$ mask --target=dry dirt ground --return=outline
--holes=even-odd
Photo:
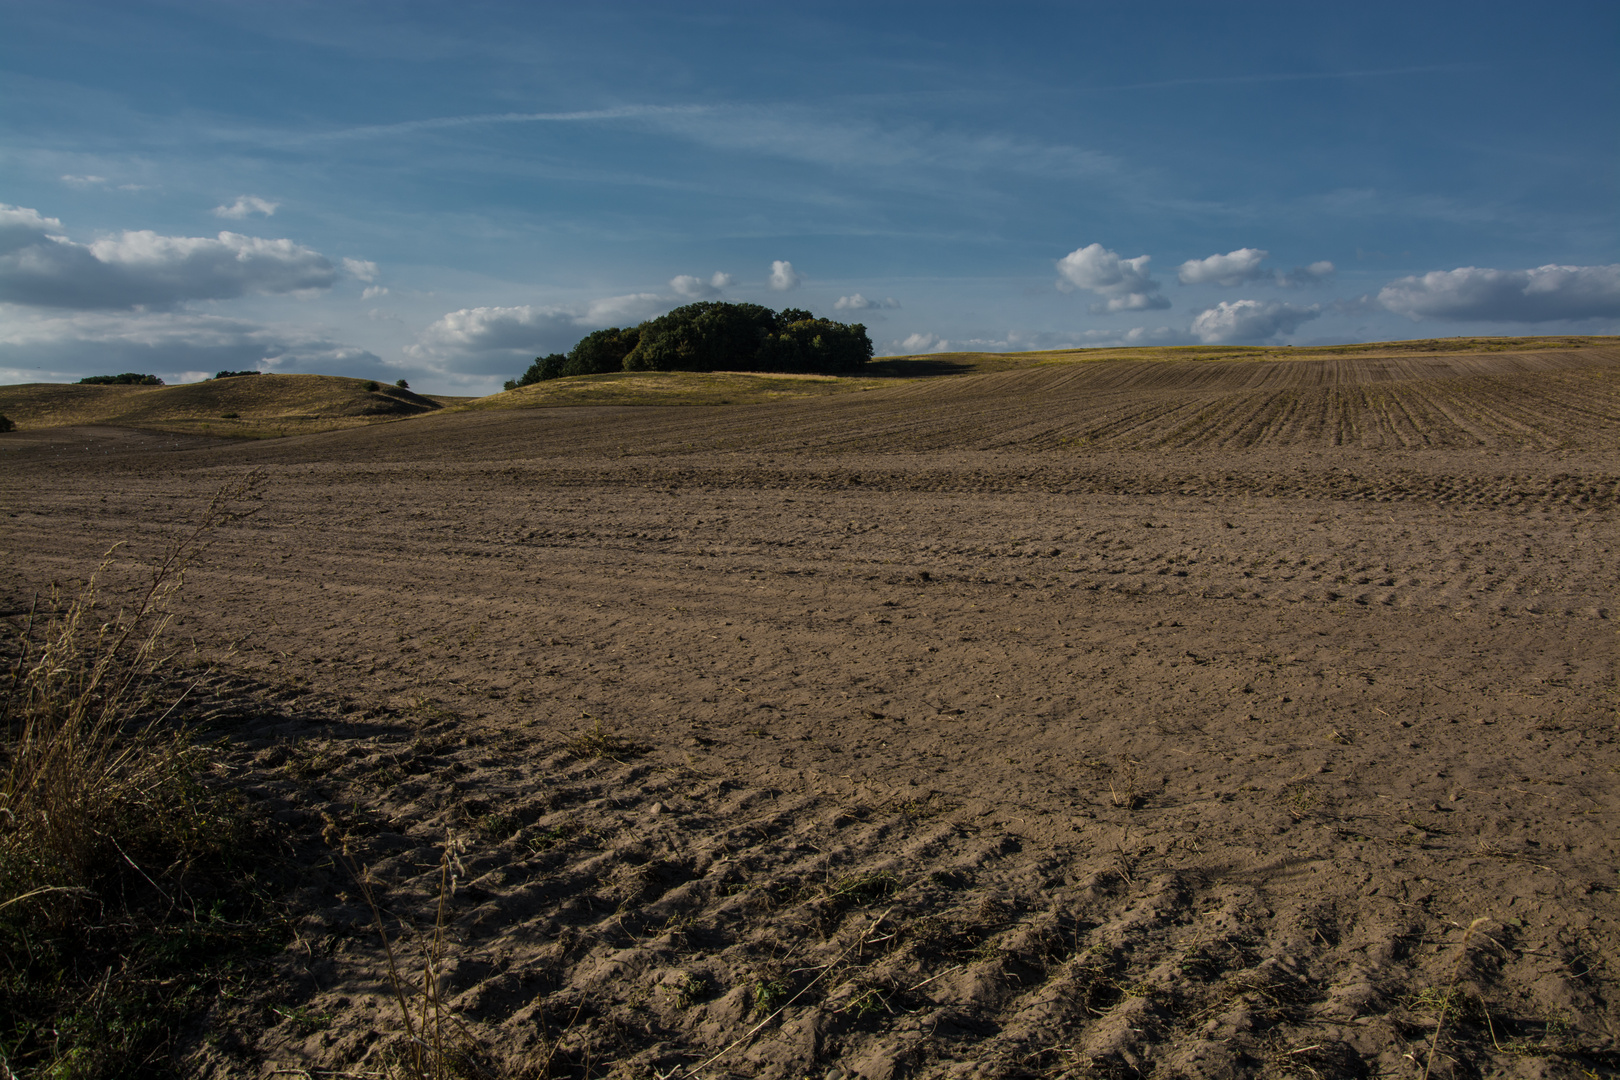
[[[372,913],[323,838],[368,866],[404,976],[414,983],[436,919],[445,849],[454,876],[438,982],[483,1070],[613,1077],[1608,1077],[1620,1069],[1620,701],[1616,685],[1620,464],[1620,348],[1571,352],[1218,363],[1108,361],[906,383],[850,395],[744,408],[558,409],[432,415],[366,429],[245,444],[101,428],[0,435],[1,607],[82,575],[115,540],[132,562],[182,527],[226,478],[265,471],[262,512],[225,533],[189,577],[175,636],[215,671],[197,695],[203,719],[232,738],[239,781],[266,800],[309,869],[290,906],[297,933],[257,995],[219,1004],[190,1061],[199,1075],[381,1075],[402,1031]]]

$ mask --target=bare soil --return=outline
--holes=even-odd
[[[218,1004],[190,1060],[198,1075],[365,1075],[383,1070],[403,1035],[372,913],[332,849],[345,846],[370,870],[399,961],[413,981],[435,922],[447,843],[455,879],[440,985],[481,1068],[518,1075],[622,1077],[1611,1076],[1620,1068],[1620,689],[1616,683],[1620,465],[1620,349],[1475,355],[1047,365],[740,408],[597,408],[439,413],[376,427],[246,444],[88,427],[0,435],[0,609],[19,611],[37,589],[79,578],[116,541],[123,561],[158,548],[229,477],[262,468],[269,479],[263,512],[225,535],[190,575],[175,636],[204,668],[198,716],[232,737],[241,784],[268,803],[308,870],[290,905],[297,934],[254,993]]]

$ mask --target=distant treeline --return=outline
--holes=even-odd
[[[214,377],[214,379],[223,379],[237,377],[258,375],[262,373],[257,370],[252,370],[230,371],[219,371]]]
[[[858,371],[871,357],[874,349],[863,324],[843,324],[820,318],[803,309],[788,308],[780,312],[751,303],[701,302],[687,305],[628,329],[610,328],[589,333],[566,354],[556,353],[536,359],[522,376],[505,384],[507,390],[554,378],[619,371],[707,371],[720,370],[838,374]]]
[[[80,385],[137,385],[160,386],[165,385],[163,381],[154,375],[135,373],[125,373],[116,375],[106,375],[85,377],[78,381]]]

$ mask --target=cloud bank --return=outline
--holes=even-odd
[[[337,276],[332,263],[320,253],[286,239],[264,239],[223,231],[213,238],[163,236],[151,231],[130,231],[82,245],[58,233],[62,223],[31,209],[0,204],[0,302],[47,308],[89,310],[148,308],[168,309],[189,300],[228,299],[255,293],[282,294],[329,288]]]
[[[355,375],[384,375],[390,368],[374,353],[295,328],[269,326],[226,317],[179,312],[36,312],[8,320],[0,332],[0,366],[23,381],[53,380],[126,371],[152,372],[172,382],[221,370],[261,369]]]
[[[1384,286],[1376,298],[1384,308],[1415,320],[1426,318],[1496,322],[1541,322],[1620,317],[1620,263],[1600,266],[1547,265],[1527,270],[1502,270],[1468,267],[1403,278]]]
[[[1066,291],[1077,288],[1090,291],[1104,298],[1102,303],[1092,305],[1092,311],[1099,313],[1162,309],[1170,307],[1170,301],[1161,294],[1159,283],[1147,275],[1150,256],[1145,255],[1123,260],[1114,252],[1094,243],[1069,253],[1056,264],[1060,277],[1058,287]]]

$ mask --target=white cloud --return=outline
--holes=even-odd
[[[916,332],[902,339],[889,342],[884,355],[907,355],[950,351],[951,342],[929,333]]]
[[[838,298],[834,305],[835,310],[865,310],[898,309],[902,306],[894,298],[878,299],[868,299],[857,293],[852,295]]]
[[[1244,247],[1225,254],[1216,254],[1201,260],[1188,260],[1181,265],[1178,271],[1178,280],[1183,284],[1214,284],[1231,287],[1255,280],[1265,275],[1259,264],[1270,254],[1264,250]]]
[[[79,175],[65,174],[60,177],[61,181],[71,186],[85,188],[104,185],[108,183],[107,178],[96,175]]]
[[[772,261],[772,268],[768,279],[770,287],[775,290],[782,291],[791,290],[802,284],[803,278],[794,268],[791,262],[783,260]]]
[[[669,297],[644,293],[602,298],[580,306],[543,306],[477,307],[448,312],[422,332],[417,343],[405,347],[406,354],[421,361],[449,358],[487,357],[503,361],[568,350],[588,331],[612,325],[634,325],[669,308]]]
[[[342,261],[344,268],[350,275],[363,282],[370,283],[375,283],[380,275],[378,264],[372,261],[344,257]]]
[[[1104,303],[1093,305],[1092,311],[1102,313],[1169,308],[1171,302],[1159,292],[1160,284],[1147,275],[1150,256],[1145,255],[1123,260],[1114,252],[1094,243],[1070,253],[1056,263],[1060,276],[1058,287],[1066,292],[1076,288],[1088,290],[1104,298]]]
[[[1600,266],[1545,265],[1534,269],[1513,271],[1468,267],[1403,278],[1384,286],[1376,298],[1386,309],[1409,317],[1506,322],[1539,322],[1620,317],[1620,263]]]
[[[722,272],[716,272],[706,281],[692,275],[679,275],[669,281],[670,287],[678,295],[691,300],[712,299],[718,297],[723,290],[731,287],[735,283],[732,275]]]
[[[270,240],[221,231],[217,238],[170,237],[147,231],[129,231],[82,245],[55,232],[62,224],[31,209],[0,204],[0,302],[40,307],[88,310],[144,307],[167,308],[188,300],[232,298],[252,293],[285,294],[328,288],[336,278],[333,265],[320,253],[285,239]]]
[[[1271,271],[1261,268],[1261,262],[1270,255],[1265,249],[1241,248],[1228,253],[1212,255],[1204,259],[1185,261],[1178,270],[1178,280],[1185,285],[1215,285],[1231,287],[1272,278],[1279,287],[1288,288],[1319,283],[1334,275],[1335,269],[1333,262],[1324,260],[1288,271]]]
[[[1191,324],[1191,332],[1204,344],[1261,343],[1291,332],[1304,322],[1317,318],[1321,314],[1318,306],[1300,307],[1285,303],[1245,299],[1229,302],[1223,301],[1199,314]]]
[[[385,286],[372,285],[363,290],[362,299],[369,300],[374,299],[389,294],[390,290]]]
[[[731,286],[734,280],[731,275],[721,272],[716,272],[707,281],[692,275],[679,275],[669,281],[670,287],[678,295],[691,300],[712,299],[721,295],[722,290]]]
[[[240,220],[256,213],[268,217],[273,215],[280,204],[252,195],[238,196],[234,203],[215,207],[213,212],[217,217]]]

